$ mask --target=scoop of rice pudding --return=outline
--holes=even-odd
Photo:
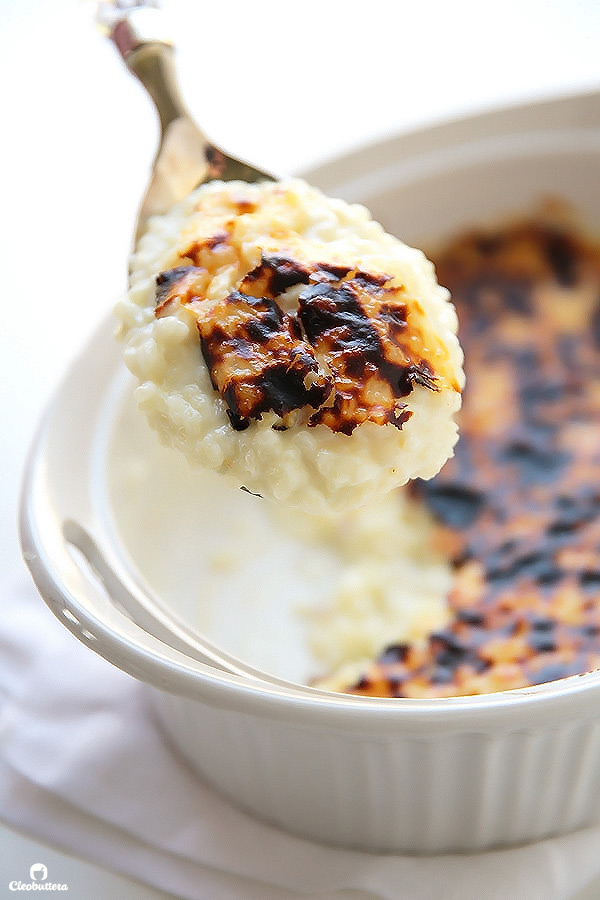
[[[153,218],[133,258],[130,292],[117,309],[123,327],[126,363],[139,380],[137,400],[164,441],[183,450],[191,463],[229,475],[237,485],[288,505],[314,510],[352,508],[413,478],[432,478],[451,455],[458,435],[454,417],[460,405],[463,374],[455,311],[426,257],[385,232],[362,207],[329,198],[299,180],[254,185],[216,182],[203,186],[165,216]]]

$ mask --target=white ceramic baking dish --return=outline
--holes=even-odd
[[[108,478],[109,445],[124,393],[131,389],[120,362],[121,349],[112,339],[113,324],[108,321],[75,363],[42,424],[26,470],[21,517],[22,550],[43,597],[64,624],[94,650],[148,684],[158,716],[174,745],[200,774],[245,809],[274,824],[314,840],[369,850],[424,853],[479,849],[537,839],[592,823],[600,818],[600,673],[596,672],[522,690],[477,697],[436,700],[380,700],[302,691],[231,675],[197,661],[173,640],[174,647],[147,632],[114,602],[70,545],[78,523],[85,526],[123,581],[144,587],[143,564],[127,544],[113,515]],[[556,194],[575,204],[593,226],[600,226],[600,93],[548,101],[481,115],[389,139],[305,173],[307,178],[332,194],[367,204],[384,226],[408,242],[425,246],[456,228],[528,208],[543,195]],[[182,600],[174,615],[189,624],[189,606]]]

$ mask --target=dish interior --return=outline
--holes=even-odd
[[[319,674],[322,664],[310,650],[306,610],[324,607],[344,576],[344,561],[326,543],[318,544],[284,521],[262,499],[232,488],[221,477],[190,468],[179,453],[161,446],[134,405],[130,377],[120,374],[107,404],[112,408],[98,434],[96,506],[113,534],[123,560],[141,584],[190,627],[200,631],[225,650],[270,673],[304,684]],[[446,148],[428,147],[409,159],[403,156],[402,140],[362,153],[362,169],[352,161],[314,171],[317,185],[348,200],[364,202],[384,227],[408,243],[426,248],[439,244],[455,231],[531,210],[542,198],[556,195],[575,207],[592,228],[600,227],[600,131],[574,124],[560,129],[554,127],[486,135],[474,124],[464,139]],[[444,611],[437,608],[431,626],[443,623]]]
[[[316,668],[308,651],[303,622],[296,612],[304,603],[324,601],[340,573],[335,560],[324,550],[309,546],[299,538],[281,532],[264,499],[231,487],[221,475],[192,468],[177,450],[162,446],[135,405],[132,379],[124,377],[112,434],[106,435],[107,491],[104,517],[113,523],[122,554],[140,584],[189,627],[203,633],[223,649],[268,672],[293,681],[305,681]]]

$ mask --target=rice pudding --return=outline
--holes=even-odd
[[[457,438],[456,416],[464,380],[455,309],[425,255],[385,233],[363,207],[332,200],[299,180],[255,185],[215,182],[205,185],[164,216],[152,218],[133,258],[129,296],[117,307],[126,344],[125,361],[138,380],[137,401],[163,440],[183,451],[191,463],[227,475],[232,483],[292,507],[319,511],[352,509],[415,478],[432,478],[451,455]]]
[[[436,559],[443,558],[453,573],[447,594],[448,622],[420,641],[397,639],[383,647],[376,661],[366,666],[352,682],[343,670],[327,682],[338,689],[371,696],[438,697],[477,694],[525,687],[600,668],[600,242],[584,233],[561,208],[548,208],[535,217],[494,228],[476,229],[455,239],[433,255],[441,282],[450,287],[459,314],[461,343],[465,351],[467,385],[459,418],[460,438],[454,456],[434,480],[413,484],[405,493],[430,514],[435,524],[422,533]]]

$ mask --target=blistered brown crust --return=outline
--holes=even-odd
[[[206,272],[202,267],[188,265],[177,267],[159,274],[156,279],[156,298],[155,315],[159,317],[168,312],[170,305],[175,302],[188,303],[202,291],[202,282]]]
[[[323,359],[334,376],[335,390],[333,404],[320,410],[311,417],[310,424],[324,423],[334,430],[350,434],[355,427],[368,420],[380,424],[390,423],[400,428],[411,414],[401,399],[409,395],[416,383],[438,391],[438,379],[427,361],[414,353],[415,339],[422,345],[422,336],[408,326],[409,312],[401,288],[385,287],[389,279],[385,276],[375,276],[360,272],[348,272],[342,279],[312,285],[300,294],[298,317],[318,358]]]
[[[416,497],[428,504],[438,523],[436,544],[456,569],[449,599],[452,616],[447,627],[421,644],[390,647],[349,692],[371,696],[430,697],[476,694],[537,684],[600,668],[600,247],[565,227],[534,221],[489,233],[472,233],[450,245],[437,259],[438,280],[450,288],[459,316],[461,342],[465,351],[467,387],[459,420],[460,437],[455,456],[434,480],[413,487]]]
[[[390,286],[391,277],[324,263],[307,264],[284,254],[262,254],[261,263],[241,278],[236,290],[217,303],[204,304],[204,274],[213,252],[223,252],[230,238],[227,231],[192,245],[180,256],[193,262],[158,275],[156,316],[164,315],[172,302],[195,306],[202,351],[214,387],[224,399],[232,426],[240,431],[268,411],[280,418],[274,427],[286,428],[293,421],[312,427],[323,423],[333,431],[348,434],[365,421],[401,427],[411,414],[404,400],[418,384],[434,392],[449,386],[458,391],[447,351],[431,329],[418,302],[408,296],[403,287]],[[297,288],[297,307],[286,313],[286,293],[291,288]],[[427,357],[436,357],[437,372]]]
[[[319,369],[311,347],[300,337],[296,320],[282,312],[273,299],[266,297],[257,298],[237,290],[212,309],[209,317],[199,317],[198,322],[203,356],[209,369],[213,386],[224,398],[232,426],[238,430],[248,427],[249,419],[258,418],[265,412],[271,411],[283,419],[294,410],[307,406],[319,408],[332,392],[333,380]]]

